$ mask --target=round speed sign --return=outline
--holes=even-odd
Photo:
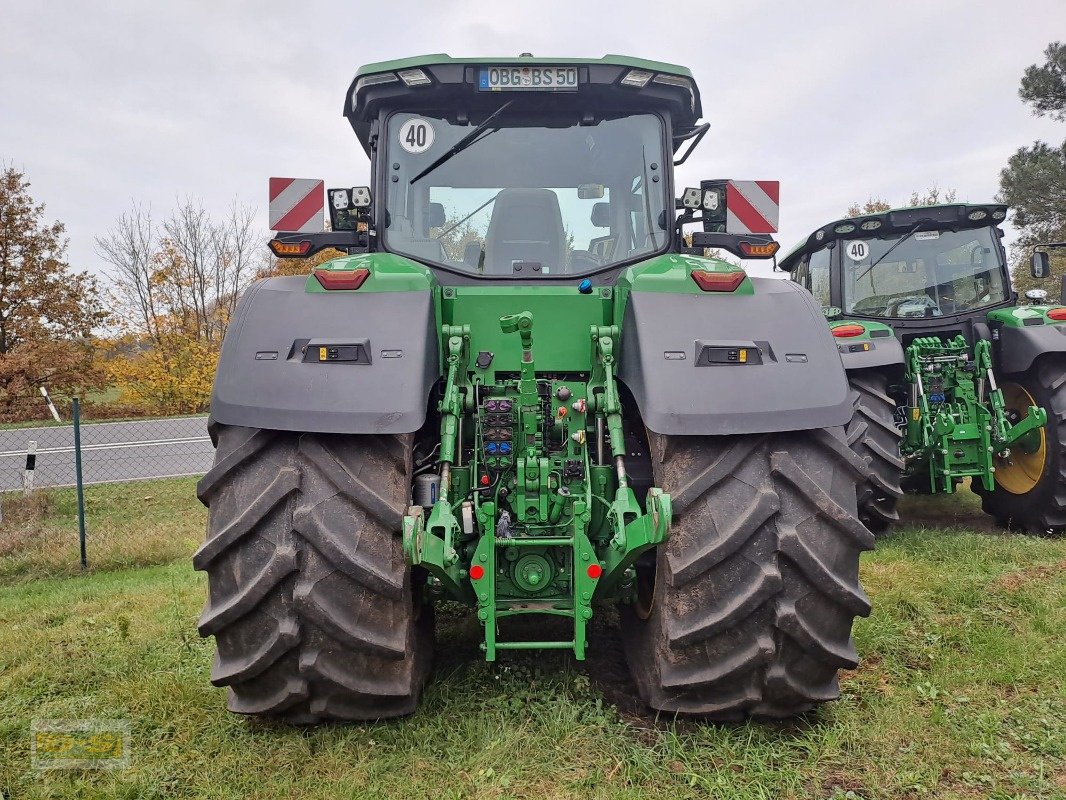
[[[868,259],[870,252],[870,248],[867,242],[858,240],[846,243],[845,252],[850,259],[856,262],[859,262]]]

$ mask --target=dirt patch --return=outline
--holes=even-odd
[[[1014,593],[1031,584],[1039,582],[1047,582],[1055,576],[1066,572],[1066,559],[1053,564],[1044,564],[1036,565],[1002,575],[992,583],[992,588]]]

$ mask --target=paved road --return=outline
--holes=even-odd
[[[84,482],[88,484],[203,474],[211,464],[213,449],[207,434],[206,417],[184,417],[128,422],[82,424],[82,453]],[[35,485],[39,487],[75,485],[74,431],[72,425],[0,430],[0,492],[22,488],[27,446],[30,441],[35,441],[37,445]]]

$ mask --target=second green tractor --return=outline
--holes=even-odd
[[[1066,529],[1066,303],[1049,306],[1044,290],[1030,290],[1023,305],[1012,287],[1000,228],[1008,209],[999,204],[949,204],[898,209],[839,220],[819,228],[780,262],[823,308],[851,385],[854,413],[847,430],[850,447],[871,464],[871,477],[860,489],[859,512],[873,531],[885,531],[898,517],[896,504],[904,490],[922,493],[953,493],[964,480],[981,498],[983,508],[1004,527],[1043,534],[1059,534]],[[1047,277],[1047,255],[1039,251],[1033,258],[1033,277]]]

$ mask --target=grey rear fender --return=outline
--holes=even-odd
[[[418,430],[425,420],[429,393],[440,372],[432,290],[375,292],[348,291],[307,293],[303,276],[264,279],[251,287],[240,300],[223,344],[211,399],[211,417],[215,423],[281,430],[332,433],[408,433]]]
[[[840,356],[822,313],[808,292],[788,280],[751,278],[755,291],[752,295],[711,292],[692,294],[632,290],[628,301],[623,324],[619,376],[632,393],[648,430],[667,435],[723,435],[797,430],[846,425],[851,415],[847,382]],[[733,352],[746,349],[744,364],[731,358]]]
[[[998,325],[993,328],[994,359],[997,370],[1005,374],[1018,373],[1028,370],[1038,358],[1046,354],[1066,354],[1066,324],[1045,324],[1018,327],[1007,325]]]

